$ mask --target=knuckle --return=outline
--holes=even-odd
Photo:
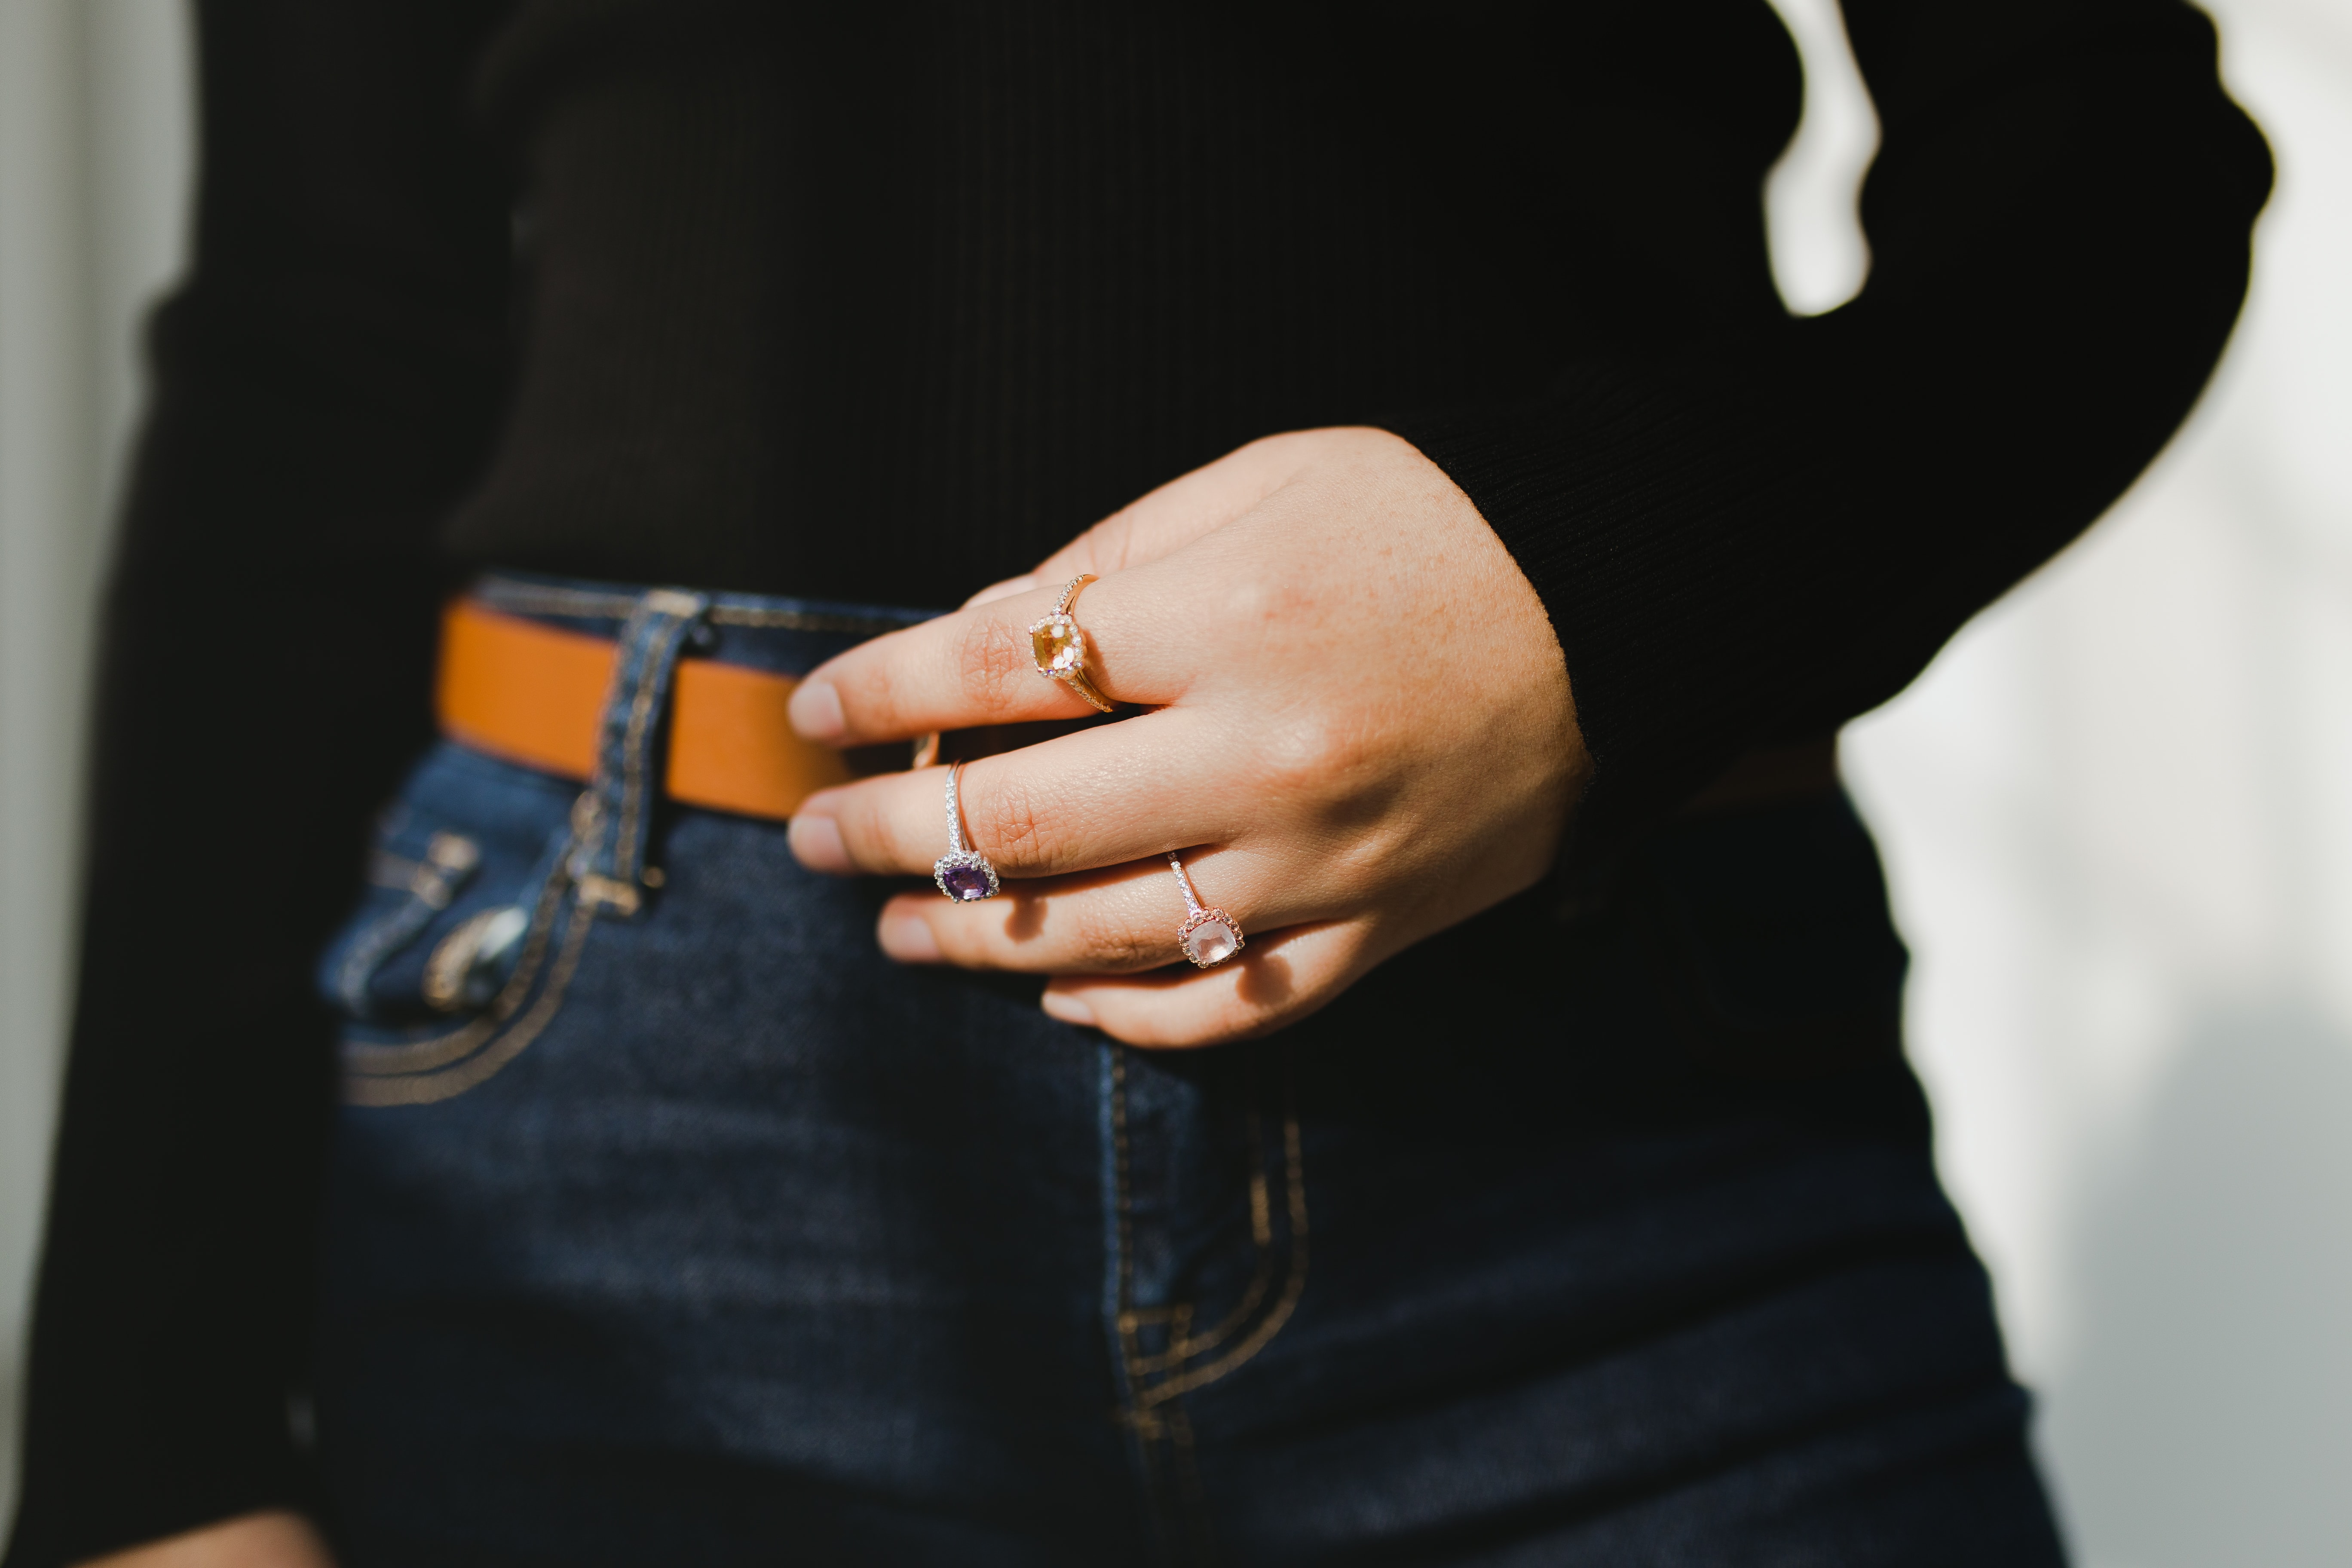
[[[854,734],[885,733],[898,719],[903,701],[892,658],[871,657],[862,648],[838,663],[827,676],[842,704],[845,718]]]
[[[898,847],[894,816],[872,791],[860,791],[852,795],[836,816],[849,856],[863,868],[870,868],[891,862]]]
[[[936,805],[920,792],[910,795],[889,788],[870,786],[860,794],[858,830],[865,847],[852,852],[873,871],[927,872],[944,845],[945,837]]]
[[[1092,963],[1113,969],[1149,968],[1167,961],[1169,942],[1138,931],[1119,910],[1093,907],[1091,900],[1080,900],[1071,935],[1081,953]]]
[[[1132,502],[1090,528],[1075,542],[1072,563],[1080,570],[1107,574],[1126,568],[1136,535],[1138,504]]]
[[[985,616],[972,618],[958,634],[957,666],[962,674],[967,700],[984,713],[998,714],[1013,710],[1021,689],[1014,682],[1022,676],[1035,681],[1035,664],[1024,637],[1011,623]]]
[[[1361,726],[1327,713],[1296,714],[1261,738],[1255,759],[1257,773],[1271,791],[1291,799],[1329,800],[1351,793],[1376,751],[1376,740]]]
[[[996,860],[1034,870],[1054,868],[1063,836],[1051,826],[1056,816],[1048,792],[1015,777],[992,783],[976,802],[966,803],[975,832],[983,835],[984,852]]]

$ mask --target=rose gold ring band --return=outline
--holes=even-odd
[[[1070,612],[1078,591],[1097,579],[1093,574],[1082,574],[1066,586],[1053,612],[1029,626],[1035,665],[1042,677],[1061,680],[1102,713],[1114,712],[1114,703],[1096,685],[1086,668],[1088,649],[1087,639]]]

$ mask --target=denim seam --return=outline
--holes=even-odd
[[[1307,1212],[1305,1200],[1303,1155],[1296,1114],[1285,1113],[1285,1161],[1291,1236],[1290,1262],[1280,1296],[1252,1331],[1222,1357],[1139,1391],[1139,1400],[1151,1407],[1220,1380],[1258,1354],[1288,1322],[1304,1290],[1308,1261]]]
[[[366,1017],[371,1010],[367,989],[379,966],[391,955],[406,948],[428,928],[434,917],[456,899],[475,874],[473,841],[451,835],[467,848],[469,858],[463,868],[398,857],[381,851],[372,857],[366,878],[371,885],[404,891],[408,897],[373,922],[352,941],[337,971],[336,990],[354,1017]],[[386,865],[399,868],[403,879],[396,883],[384,879]],[[445,836],[435,835],[436,845]]]
[[[1136,1365],[1140,1372],[1159,1372],[1180,1367],[1210,1352],[1232,1337],[1263,1301],[1272,1284],[1275,1263],[1265,1165],[1264,1117],[1254,1096],[1247,1114],[1253,1242],[1257,1255],[1252,1279],[1234,1308],[1217,1325],[1197,1337],[1188,1332],[1194,1305],[1187,1302],[1158,1313],[1138,1312],[1137,1321],[1172,1321],[1178,1326],[1167,1351],[1138,1359]]]
[[[623,618],[635,606],[636,595],[520,583],[496,577],[481,580],[475,590],[489,602],[524,610],[537,609],[542,613]]]
[[[1284,1161],[1287,1220],[1291,1226],[1287,1266],[1280,1294],[1244,1336],[1221,1357],[1182,1371],[1243,1328],[1265,1300],[1270,1265],[1272,1220],[1265,1193],[1262,1094],[1255,1086],[1250,1096],[1253,1240],[1261,1262],[1238,1307],[1209,1332],[1196,1338],[1185,1332],[1194,1304],[1140,1310],[1134,1305],[1132,1192],[1124,1048],[1109,1044],[1106,1080],[1115,1289],[1113,1302],[1122,1417],[1133,1435],[1148,1500],[1167,1547],[1204,1563],[1214,1556],[1213,1535],[1187,1412],[1179,1398],[1225,1377],[1259,1353],[1286,1326],[1304,1290],[1309,1254],[1303,1149],[1286,1069],[1284,1093]],[[1173,1469],[1185,1538],[1181,1542],[1169,1536],[1159,1452],[1163,1440]],[[1149,1357],[1140,1352],[1138,1330],[1146,1323],[1173,1322],[1177,1342],[1167,1351]],[[1171,1374],[1151,1383],[1150,1374],[1165,1371]]]
[[[716,623],[751,627],[849,634],[877,634],[903,628],[907,622],[826,615],[818,613],[717,605],[710,611],[710,618]]]
[[[487,1080],[522,1052],[551,1022],[562,1005],[596,913],[590,908],[576,908],[544,993],[513,1026],[488,1041],[485,1047],[447,1070],[394,1076],[364,1076],[345,1081],[344,1098],[348,1103],[364,1106],[421,1105],[452,1098]]]
[[[495,1040],[538,984],[568,884],[562,869],[570,851],[566,848],[541,889],[526,946],[513,974],[480,1018],[439,1037],[394,1046],[344,1044],[341,1053],[345,1071],[346,1099],[352,1098],[353,1080],[393,1080],[429,1073],[470,1058]],[[559,997],[571,973],[565,957],[576,962],[576,947],[586,927],[577,923],[593,912],[583,909],[574,912],[575,926],[566,931],[564,949],[549,976],[549,993]],[[378,1103],[367,1098],[353,1103]]]
[[[1190,1533],[1190,1553],[1196,1564],[1213,1564],[1217,1556],[1215,1533],[1198,1466],[1194,1439],[1188,1415],[1181,1403],[1170,1406],[1164,1418],[1169,1436],[1180,1501]]]

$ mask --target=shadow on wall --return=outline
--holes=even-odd
[[[2341,1568],[2352,1556],[2352,1042],[2306,1012],[2218,1015],[2188,1043],[2087,1218],[2074,1267],[2087,1337],[2047,1392],[2044,1442],[2066,1484],[2066,1505],[2085,1568]]]

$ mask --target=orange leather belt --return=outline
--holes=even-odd
[[[583,782],[593,773],[599,720],[617,657],[616,643],[500,613],[462,598],[445,611],[436,698],[439,727],[450,739],[522,765]],[[682,804],[780,820],[789,817],[809,794],[852,779],[854,772],[839,752],[799,739],[787,722],[786,707],[797,679],[705,659],[680,659],[674,678],[665,791]]]
[[[442,732],[467,745],[537,770],[584,782],[593,774],[598,724],[617,655],[616,643],[504,614],[460,598],[445,611],[436,708]],[[666,793],[683,804],[778,820],[789,818],[808,795],[871,771],[874,764],[802,740],[791,730],[785,710],[797,679],[709,660],[680,659],[674,678]],[[1834,737],[1750,753],[1685,809],[1691,814],[1729,809],[1832,792],[1838,787]],[[1021,725],[951,735],[945,754],[967,757],[1015,747],[1073,725]]]

